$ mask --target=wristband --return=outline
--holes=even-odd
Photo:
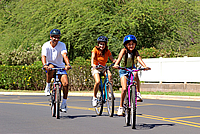
[[[44,64],[43,67],[47,65],[49,64]]]

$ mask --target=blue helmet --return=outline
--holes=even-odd
[[[57,35],[61,35],[61,33],[59,29],[53,29],[52,31],[51,29],[50,36]]]
[[[97,42],[106,42],[107,44],[108,38],[104,36],[100,36],[99,38],[98,36]]]
[[[135,42],[137,45],[137,40],[135,36],[133,35],[128,35],[124,37],[123,44],[124,45],[127,43],[125,42],[131,41]]]

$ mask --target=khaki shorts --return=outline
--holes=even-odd
[[[93,75],[94,77],[94,74],[99,73],[103,73],[107,70],[103,68],[104,69],[95,69],[91,68],[92,77]]]

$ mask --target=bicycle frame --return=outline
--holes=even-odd
[[[128,101],[129,101],[129,108],[131,108],[131,92],[134,92],[134,91],[131,91],[131,89],[130,89],[131,86],[137,86],[135,85],[134,76],[133,72],[129,72],[129,74],[128,74],[128,78],[127,78],[127,87],[128,87]],[[135,95],[136,95],[135,97],[136,101],[135,101],[136,102],[136,108],[137,108],[137,91],[135,90],[135,93],[136,93]],[[135,88],[135,89],[137,89]]]
[[[51,99],[51,107],[52,115],[54,118],[56,114],[56,118],[59,119],[60,119],[60,109],[61,93],[61,83],[58,77],[59,74],[57,72],[59,69],[62,70],[65,68],[50,68],[50,70],[55,70],[54,74],[53,75],[54,80],[53,85],[53,87],[51,97],[52,101]]]
[[[56,71],[54,74],[55,76],[54,75],[53,90],[52,91],[56,91],[56,85],[58,85],[59,86],[59,90],[61,90],[61,83],[58,77],[59,74],[57,74],[57,71],[58,71],[57,69],[52,69]],[[61,100],[61,95],[60,95],[60,100]],[[59,92],[60,92],[60,91]]]
[[[105,103],[108,98],[107,89],[107,88],[106,84],[109,83],[110,83],[108,78],[108,74],[106,72],[106,77],[103,83],[102,81],[101,74],[100,77],[100,86],[101,88],[100,89],[103,96],[103,102]],[[105,94],[104,95],[103,91],[103,90],[105,86],[105,92],[104,90]]]
[[[133,72],[137,72],[141,70],[145,70],[145,68],[133,70],[126,68],[119,67],[119,69],[122,69],[128,71],[127,85],[128,89],[127,98],[128,96],[128,106],[124,105],[125,109],[125,121],[126,125],[129,125],[130,121],[130,111],[131,113],[131,123],[132,129],[135,129],[136,121],[136,117],[137,101],[137,94],[136,85],[134,80],[134,76]],[[134,89],[130,87],[134,86]],[[134,97],[136,98],[133,98]]]
[[[107,105],[108,113],[110,117],[112,117],[114,112],[114,97],[112,88],[112,84],[109,82],[108,73],[109,68],[115,64],[111,64],[110,66],[105,66],[99,65],[95,68],[102,68],[106,69],[106,76],[104,82],[101,77],[104,75],[102,74],[100,74],[100,83],[99,88],[100,96],[96,98],[98,98],[97,104],[98,106],[95,107],[95,112],[96,110],[97,115],[101,115],[103,110],[103,106],[105,102]],[[108,91],[111,95],[110,97],[108,93]]]

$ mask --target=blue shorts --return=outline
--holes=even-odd
[[[59,69],[57,72],[57,74],[62,74],[60,75],[66,74],[67,76],[67,74],[66,70],[63,70]],[[55,67],[54,68],[61,68],[57,66],[52,63],[48,63],[47,65],[51,64]],[[47,74],[47,71],[46,72]]]
[[[128,75],[128,71],[120,69],[119,72],[119,74],[120,78],[126,75]],[[136,68],[134,65],[133,68]],[[131,67],[128,68],[131,69]]]

